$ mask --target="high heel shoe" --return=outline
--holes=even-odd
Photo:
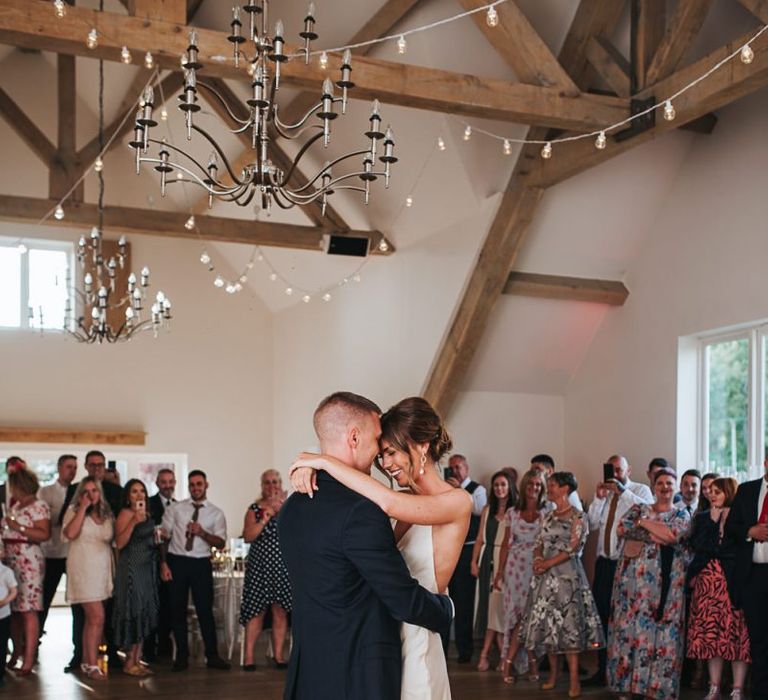
[[[501,666],[502,679],[505,684],[513,684],[517,681],[514,675],[511,671],[512,659],[503,659]]]
[[[541,691],[546,691],[553,690],[556,686],[556,681],[547,681],[543,683],[542,683],[540,687]]]

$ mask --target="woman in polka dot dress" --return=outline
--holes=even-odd
[[[288,615],[292,606],[291,590],[287,571],[280,551],[276,517],[285,497],[280,474],[275,470],[267,470],[261,476],[262,498],[250,506],[245,517],[243,537],[251,545],[247,561],[240,615],[240,624],[245,626],[245,649],[243,670],[253,672],[256,668],[254,661],[254,646],[262,630],[267,609],[271,609],[272,621],[272,643],[275,662],[278,668],[285,668],[284,647],[288,629]]]

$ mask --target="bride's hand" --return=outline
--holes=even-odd
[[[317,490],[316,479],[317,472],[313,468],[301,466],[296,466],[295,464],[291,467],[290,478],[293,487],[296,492],[306,494],[312,499],[314,490]]]

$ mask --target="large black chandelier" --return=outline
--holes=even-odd
[[[369,140],[367,146],[328,161],[311,176],[304,179],[297,176],[302,159],[319,139],[326,148],[330,141],[332,121],[346,112],[349,92],[353,87],[351,51],[344,51],[339,79],[334,83],[329,77],[324,81],[320,101],[295,123],[285,123],[280,119],[277,101],[282,64],[293,58],[303,57],[308,64],[311,55],[310,44],[316,39],[314,2],[309,5],[300,36],[304,45],[294,54],[286,54],[283,23],[278,21],[271,36],[268,29],[269,0],[234,7],[229,38],[233,46],[233,58],[236,68],[246,61],[251,79],[251,96],[233,106],[213,87],[197,77],[201,68],[196,31],[190,32],[188,47],[182,61],[184,84],[178,107],[184,113],[187,139],[191,141],[193,132],[200,134],[213,149],[205,166],[178,146],[165,140],[152,138],[150,132],[158,123],[153,117],[155,95],[151,85],[146,90],[136,116],[134,137],[130,144],[136,151],[137,174],[142,162],[151,163],[160,175],[161,193],[165,196],[167,186],[175,182],[191,182],[207,190],[209,208],[215,199],[247,206],[257,197],[255,204],[268,212],[273,204],[285,209],[321,200],[324,212],[330,194],[340,190],[360,192],[368,204],[371,184],[383,176],[385,187],[389,186],[391,164],[396,162],[393,133],[390,127],[383,131],[379,103],[374,101],[365,137]],[[215,138],[196,123],[194,115],[202,109],[198,99],[202,88],[207,97],[220,103],[236,127],[225,129],[232,134],[250,134],[254,160],[236,173]],[[287,170],[278,167],[270,155],[270,141],[274,136],[292,140],[306,138]],[[360,159],[362,164],[353,172],[335,175],[334,170],[343,162]],[[253,45],[250,56],[243,48],[248,40]],[[246,14],[248,29],[244,37],[242,16]],[[222,164],[231,182],[222,181]],[[149,155],[150,145],[157,147],[157,156]]]

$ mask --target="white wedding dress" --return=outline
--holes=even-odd
[[[401,700],[450,700],[451,696],[445,657],[440,634],[404,622],[401,626],[402,658],[403,658]],[[438,593],[435,574],[432,526],[412,525],[399,541],[398,546],[412,576],[417,579],[421,586],[434,593]]]

